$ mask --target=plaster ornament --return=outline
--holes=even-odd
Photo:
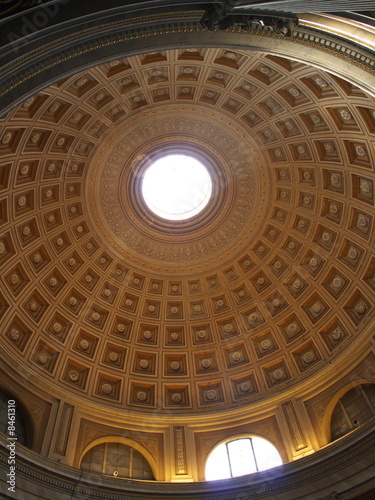
[[[357,223],[358,227],[365,228],[368,226],[368,221],[366,217],[361,214],[359,214],[357,219]]]
[[[340,288],[342,286],[343,282],[341,278],[337,277],[333,279],[332,284],[335,288]]]
[[[356,249],[354,248],[350,248],[348,251],[348,256],[351,260],[355,260],[358,256],[358,253]]]
[[[62,325],[60,323],[56,322],[53,325],[53,331],[56,333],[60,333],[62,330]]]
[[[4,145],[6,145],[10,143],[12,138],[12,134],[10,133],[6,133],[2,136],[1,143]]]
[[[31,303],[30,301],[29,308],[31,312],[34,312],[38,311],[39,307],[38,303],[36,301],[32,301]]]
[[[294,87],[289,89],[290,94],[294,97],[296,97],[300,96],[301,92],[296,88],[295,89]]]
[[[355,151],[358,157],[363,157],[367,156],[367,152],[365,148],[362,146],[358,145],[356,146],[355,147]]]
[[[315,314],[319,314],[323,311],[323,307],[321,303],[319,302],[314,302],[311,307],[311,311]]]
[[[28,164],[26,164],[21,167],[19,172],[21,176],[25,176],[29,173],[30,167]]]
[[[137,393],[137,397],[139,401],[146,401],[147,397],[147,394],[145,392],[141,391]]]
[[[45,353],[40,353],[38,356],[38,360],[41,365],[46,365],[50,359],[50,356]]]
[[[306,364],[310,364],[314,359],[314,355],[313,352],[309,351],[310,352],[306,352],[303,356],[303,360]]]
[[[318,124],[322,123],[323,120],[322,119],[319,115],[313,114],[312,116],[311,114],[311,119],[313,123],[317,125]]]
[[[206,391],[206,396],[208,400],[212,400],[211,401],[216,399],[218,394],[217,395],[217,390],[213,389],[209,389],[211,390]]]
[[[69,304],[73,307],[77,305],[78,301],[76,297],[70,297],[69,302]]]
[[[74,370],[70,370],[68,374],[69,377],[71,381],[75,382],[78,381],[79,377],[79,373],[78,372]]]
[[[109,394],[112,392],[112,386],[110,384],[106,383],[104,384],[103,384],[101,388],[103,393],[108,395]]]
[[[88,81],[88,79],[83,77],[78,79],[77,79],[75,83],[76,86],[80,88],[81,87],[87,83]]]
[[[13,286],[14,285],[18,284],[20,280],[19,276],[15,273],[13,273],[10,278],[10,282]]]
[[[119,357],[118,353],[117,353],[113,351],[111,352],[110,352],[108,356],[110,361],[114,363],[118,361]]]
[[[263,74],[267,75],[271,74],[271,69],[267,66],[262,66],[260,69],[260,70]]]
[[[365,313],[367,309],[367,308],[366,304],[362,301],[359,301],[355,306],[354,308],[355,312],[361,315]]]
[[[209,369],[212,365],[212,361],[210,359],[206,358],[201,361],[201,364],[204,369]]]
[[[239,387],[241,392],[243,392],[244,393],[249,392],[251,387],[249,382],[242,382]]]
[[[272,372],[272,375],[275,380],[279,380],[283,378],[285,375],[285,373],[283,369],[282,368],[278,368]]]
[[[331,338],[336,342],[340,340],[342,336],[342,332],[341,334],[340,330],[337,329],[333,331],[331,335]]]
[[[20,207],[24,207],[26,205],[27,201],[27,200],[26,196],[20,196],[17,201],[18,206]]]
[[[182,399],[182,395],[178,393],[174,393],[173,395],[172,393],[171,399],[174,403],[178,404],[181,403]]]
[[[231,356],[232,361],[236,363],[240,361],[241,361],[242,357],[241,353],[240,351],[236,351],[232,353]]]
[[[319,77],[315,79],[316,82],[320,87],[325,88],[329,85],[327,81],[322,78]]]
[[[60,105],[58,103],[54,103],[49,106],[48,110],[50,113],[54,113],[59,109]]]
[[[348,121],[352,120],[352,117],[350,113],[346,110],[340,110],[340,116],[344,119],[342,120]]]
[[[41,133],[35,133],[31,135],[30,139],[30,143],[34,145],[38,144],[39,140],[40,142],[41,137]]]
[[[271,341],[268,339],[266,339],[262,341],[260,345],[263,350],[268,350],[271,346]]]
[[[89,343],[86,339],[82,339],[84,340],[81,340],[80,345],[81,349],[86,350],[88,349],[90,344]]]
[[[199,339],[203,339],[206,338],[207,334],[205,330],[202,330],[198,331],[197,335]]]
[[[362,179],[361,178],[359,188],[360,186],[360,192],[364,194],[368,194],[371,193],[372,189],[372,183],[366,180]]]
[[[23,107],[28,108],[33,104],[35,98],[33,97],[32,97],[28,98],[28,99],[24,101],[23,106]]]
[[[33,261],[35,264],[39,264],[43,259],[40,253],[35,253],[33,257]]]
[[[10,331],[9,335],[12,341],[16,342],[20,339],[21,335],[19,331],[16,328],[12,328]]]

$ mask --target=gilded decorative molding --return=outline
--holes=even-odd
[[[61,455],[65,455],[68,441],[71,422],[73,417],[74,407],[65,403],[64,405],[57,434],[57,438],[55,446],[55,452]]]
[[[175,460],[175,475],[187,474],[186,460],[185,455],[186,455],[184,427],[173,427],[174,434],[174,438]]]
[[[303,431],[302,430],[296,414],[294,406],[292,400],[283,404],[283,408],[285,416],[295,444],[296,450],[299,451],[307,447],[306,441],[303,435]]]

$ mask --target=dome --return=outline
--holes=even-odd
[[[110,56],[105,47],[95,60],[52,75],[47,72],[46,84],[31,81],[23,95],[14,83],[18,96],[0,120],[0,179],[2,183],[0,253],[2,271],[1,310],[1,365],[9,383],[6,389],[18,398],[33,424],[33,452],[78,470],[86,452],[117,440],[147,459],[157,481],[204,481],[204,462],[212,447],[229,435],[253,435],[266,438],[276,446],[284,462],[311,456],[330,442],[329,422],[334,406],[350,384],[373,383],[374,275],[374,148],[375,114],[373,69],[362,54],[340,56],[311,42],[306,34],[317,18],[307,16],[291,42],[278,33],[252,33],[252,46],[240,30],[226,32],[221,42],[197,37],[198,27],[191,28],[186,44],[166,29],[166,37],[153,49],[150,44],[127,51],[117,45]],[[184,157],[203,165],[211,186],[197,187],[186,197],[200,209],[192,215],[183,193],[175,196],[187,218],[156,211],[144,189],[147,173],[165,158],[172,157],[175,167],[186,171]],[[172,199],[159,173],[148,191]],[[168,457],[168,445],[173,447],[174,459]]]

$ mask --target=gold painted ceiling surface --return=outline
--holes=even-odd
[[[203,410],[219,410],[261,401],[289,390],[298,393],[333,369],[345,370],[349,354],[354,352],[371,328],[375,287],[373,245],[375,99],[344,80],[304,64],[264,54],[216,49],[165,51],[132,57],[93,68],[45,89],[0,121],[0,202],[1,322],[1,356],[52,394],[58,390],[82,400],[142,412],[168,410],[185,414]],[[214,198],[205,211],[190,222],[173,224],[157,220],[145,209],[139,191],[140,176],[150,157],[180,147],[204,158],[214,179]]]

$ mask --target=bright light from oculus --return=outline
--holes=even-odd
[[[181,154],[175,154],[162,157],[155,161],[145,172],[142,185],[142,194],[147,205],[150,210],[157,215],[165,219],[177,221],[186,220],[196,215],[202,211],[209,201],[212,191],[212,184],[210,176],[203,164],[193,157]]]

